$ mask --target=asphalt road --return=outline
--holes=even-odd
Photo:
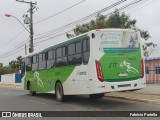
[[[75,96],[72,100],[61,103],[56,101],[55,96],[52,94],[46,94],[40,93],[36,95],[38,96],[29,96],[28,92],[26,91],[14,89],[2,88],[0,86],[0,111],[160,111],[160,106],[152,104],[146,102],[134,101],[119,99],[114,98],[106,97],[100,100],[92,100],[87,96]],[[130,118],[131,119],[135,120],[139,119],[139,120],[143,119],[148,120],[152,118]],[[91,118],[87,117],[85,119],[89,120],[92,119],[99,119],[97,118]],[[73,117],[71,118],[64,118],[70,120],[74,119]],[[160,118],[154,118],[153,119],[157,120]],[[62,118],[56,118],[56,120],[60,119]],[[79,119],[83,119],[85,118],[77,118]],[[101,117],[100,119],[105,119]],[[115,118],[110,118],[111,120]],[[124,118],[119,118],[120,120]],[[52,118],[48,118],[46,119],[50,119]],[[127,120],[128,118],[125,118]],[[17,119],[19,118],[14,118]]]

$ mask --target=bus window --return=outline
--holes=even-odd
[[[39,62],[42,62],[43,58],[42,60],[42,54],[39,54]]]
[[[32,57],[27,57],[26,60],[26,71],[31,71],[32,69],[31,70],[32,66],[31,65],[32,61]]]
[[[21,74],[24,75],[25,73],[25,58],[22,58],[22,60],[20,64],[20,68],[21,66],[20,70],[21,68]]]
[[[80,42],[70,44],[69,46],[68,44],[68,65],[78,65],[82,63],[82,59],[81,46],[81,41],[78,41]]]
[[[48,57],[47,64],[47,69],[49,69],[53,67],[54,67],[55,63],[55,50],[50,50],[52,51],[47,52]]]
[[[46,56],[44,52],[43,54],[39,54],[39,64],[38,67],[39,65],[39,70],[45,69],[46,67]]]
[[[37,60],[38,56],[36,55],[35,55],[31,58],[33,59],[32,66],[32,70],[38,70],[38,58]]]
[[[56,51],[56,56],[57,58],[62,57],[62,48],[60,47],[61,48],[57,48]]]
[[[72,55],[75,54],[75,43],[71,43],[73,44],[68,45],[68,55]]]
[[[49,60],[53,59],[53,51],[52,50],[48,52],[48,58]]]
[[[125,32],[121,31],[115,32],[115,31],[113,32],[100,32],[98,36],[99,36],[100,40],[99,45],[100,47],[99,48],[101,52],[109,53],[110,52],[123,52],[127,51],[126,52],[130,51],[131,52],[138,51],[139,47],[139,38],[137,32],[127,32],[129,31]]]
[[[76,55],[73,57],[75,57],[75,61],[74,59],[76,65],[78,65],[82,64],[82,47],[81,42],[82,41],[76,43]]]
[[[73,58],[74,58],[75,50],[75,43],[71,43],[73,44],[68,45],[68,65],[74,65]]]
[[[86,39],[85,38],[82,42],[83,46],[83,63],[84,65],[88,64],[90,53],[90,45],[89,38]]]
[[[66,66],[67,64],[67,51],[66,47],[61,47],[57,49],[56,52],[56,58],[57,56],[56,60],[56,64],[58,67],[62,66]]]
[[[76,54],[81,53],[82,52],[81,47],[82,49],[81,42],[82,41],[76,43]]]

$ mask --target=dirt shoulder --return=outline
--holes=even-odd
[[[3,88],[16,89],[22,89],[22,85],[20,84],[0,84],[0,87]]]
[[[108,93],[104,95],[107,97],[111,97],[123,99],[129,99],[135,101],[136,100],[137,101],[148,102],[156,104],[160,104],[160,95],[158,95],[152,94],[154,95],[148,94],[139,93],[129,92],[111,92],[113,93]]]

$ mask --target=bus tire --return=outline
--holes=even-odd
[[[59,103],[60,102],[64,101],[64,96],[63,87],[61,83],[62,82],[57,82],[56,85],[55,91],[56,99]]]
[[[104,97],[104,93],[99,93],[101,94],[93,94],[89,95],[90,99],[102,99],[100,98]]]
[[[36,92],[31,90],[33,89],[32,88],[30,83],[29,85],[29,95],[31,96],[35,96],[36,94]]]

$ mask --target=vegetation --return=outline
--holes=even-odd
[[[4,67],[0,67],[0,74],[4,74],[17,73],[19,69],[20,65],[22,61],[22,56],[20,56],[15,59],[17,60],[11,60],[13,61],[9,62],[9,65]]]
[[[111,28],[117,28],[132,29],[136,29],[140,31],[141,35],[141,36],[144,40],[148,40],[151,37],[149,33],[147,32],[149,31],[142,30],[138,28],[135,26],[137,21],[135,19],[131,20],[130,17],[131,16],[126,15],[124,12],[120,14],[118,10],[115,10],[113,14],[110,15],[108,19],[106,19],[106,17],[102,15],[98,15],[96,19],[94,20],[92,20],[88,23],[80,25],[77,25],[75,29],[74,27],[74,34],[66,33],[66,37],[69,38],[70,38],[89,31],[94,29]],[[148,43],[143,44],[144,56],[148,57],[151,53],[147,48],[154,47],[157,45],[152,42]]]
[[[94,29],[111,28],[117,28],[132,29],[136,29],[140,31],[141,35],[141,36],[144,40],[148,40],[151,37],[148,31],[142,30],[138,28],[135,26],[137,21],[135,19],[131,20],[130,17],[131,16],[126,15],[124,12],[120,14],[118,10],[116,10],[109,16],[108,20],[105,16],[101,15],[98,15],[95,20],[92,20],[88,23],[80,25],[77,25],[74,29],[74,34],[66,33],[66,37],[69,38],[73,37],[78,35],[89,31]],[[9,66],[1,67],[0,70],[0,74],[5,74],[14,73],[18,72],[19,67],[21,62],[22,62],[22,56],[20,56],[15,59],[17,60],[11,60],[13,61],[9,62]],[[143,45],[144,55],[144,56],[148,57],[151,53],[148,49],[149,48],[153,48],[157,45],[152,42],[148,42]]]

